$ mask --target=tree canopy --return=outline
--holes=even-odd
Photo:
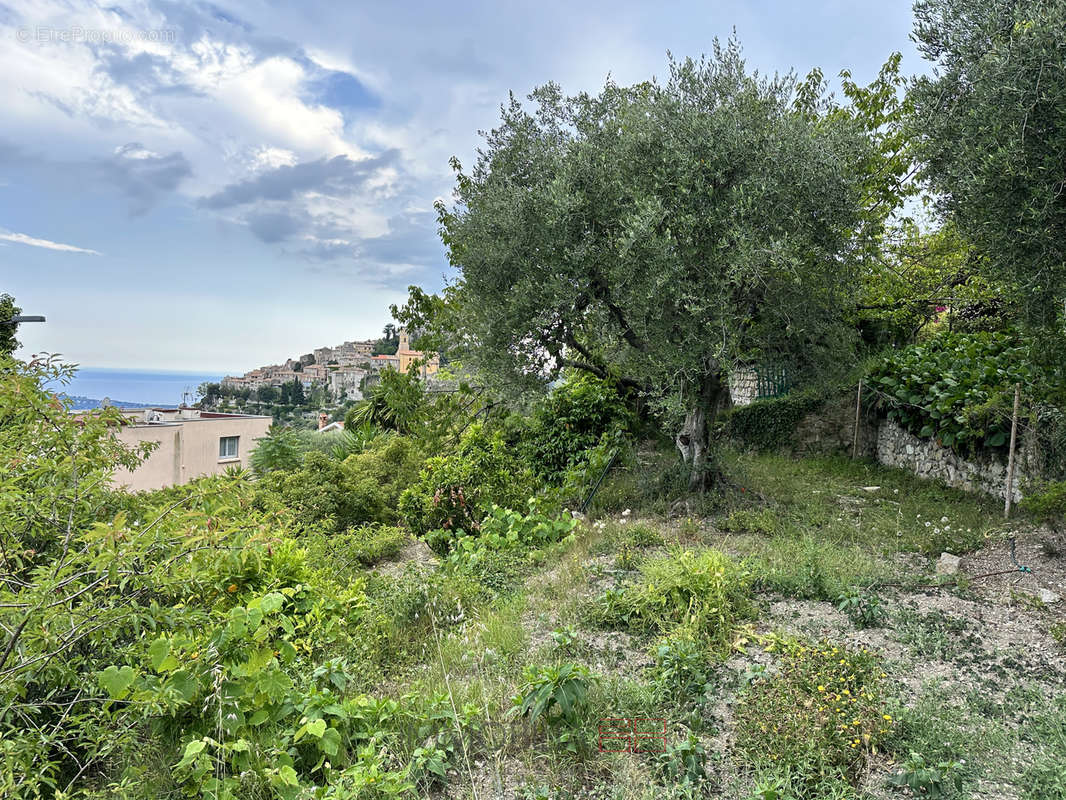
[[[918,78],[912,88],[916,111],[915,133],[928,184],[939,196],[939,208],[982,253],[981,263],[991,277],[1014,291],[1012,298],[1027,320],[1044,326],[1058,319],[1066,280],[1066,176],[1062,163],[1066,147],[1066,3],[1041,0],[920,0],[915,4],[915,37],[923,54],[936,65],[933,76]]]
[[[609,82],[599,94],[567,97],[552,83],[532,92],[532,111],[512,97],[468,175],[457,165],[456,205],[438,207],[445,243],[460,274],[454,293],[462,297],[464,333],[480,366],[488,371],[537,382],[567,366],[610,378],[647,394],[671,420],[687,419],[677,442],[693,468],[693,486],[701,484],[707,422],[720,400],[731,365],[769,355],[807,371],[829,360],[849,344],[850,330],[841,309],[854,301],[853,232],[861,226],[862,188],[857,166],[870,157],[869,142],[851,116],[819,113],[808,97],[800,104],[793,78],[750,75],[734,41],[707,58],[670,62],[668,80],[625,87]]]

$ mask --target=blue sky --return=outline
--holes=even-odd
[[[750,66],[766,72],[821,68],[831,76],[848,67],[859,80],[870,80],[890,53],[901,50],[906,73],[926,69],[909,39],[911,16],[909,2],[628,2],[444,3],[413,2],[186,3],[158,0],[100,5],[73,0],[0,1],[0,290],[13,294],[26,313],[46,314],[48,323],[22,326],[22,356],[46,350],[85,365],[237,372],[344,340],[379,335],[392,302],[402,301],[410,283],[437,290],[448,270],[432,207],[451,190],[450,156],[470,165],[481,129],[491,128],[509,89],[520,95],[551,79],[570,92],[597,89],[608,74],[623,84],[663,74],[667,50],[677,56],[700,55],[735,28]]]

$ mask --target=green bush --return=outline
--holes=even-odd
[[[482,520],[493,505],[515,509],[525,508],[534,491],[533,476],[506,447],[499,434],[490,435],[479,425],[472,425],[462,437],[457,448],[449,454],[431,457],[425,462],[417,479],[399,498],[399,513],[412,531],[420,537],[437,530],[467,534],[479,532]]]
[[[329,560],[341,559],[347,562],[355,562],[363,566],[370,566],[398,554],[402,550],[408,535],[399,527],[376,524],[368,524],[343,533],[336,533],[329,537]]]
[[[558,484],[563,481],[569,469],[585,460],[586,452],[600,443],[602,437],[610,431],[631,429],[633,422],[633,416],[618,393],[616,385],[583,373],[576,373],[555,387],[533,413],[525,433],[522,447],[527,460],[536,474],[549,483]]]
[[[728,649],[736,622],[750,612],[750,573],[721,552],[709,549],[700,551],[680,551],[666,557],[645,562],[641,567],[638,581],[605,593],[590,611],[593,621],[603,625],[625,627],[638,630],[665,633],[682,623],[688,623],[713,651],[723,653]]]
[[[1058,526],[1066,516],[1066,481],[1059,481],[1046,484],[1039,493],[1030,495],[1023,499],[1021,507],[1042,522]]]
[[[397,436],[381,436],[368,443],[366,450],[339,461],[321,452],[307,452],[299,469],[288,471],[277,470],[268,473],[260,480],[264,492],[272,493],[306,525],[327,521],[339,530],[370,523],[394,523],[397,518],[394,508],[403,486],[413,478],[419,463],[419,457],[410,439]]]
[[[525,515],[493,505],[483,520],[478,534],[457,536],[455,531],[434,531],[427,535],[427,543],[438,552],[448,556],[446,564],[451,568],[472,576],[488,588],[501,592],[512,587],[539,561],[546,547],[571,538],[577,521],[569,517],[557,518],[536,511],[535,504],[531,500],[529,513]]]
[[[810,389],[791,393],[782,397],[759,399],[746,406],[738,406],[731,409],[725,414],[722,423],[722,432],[730,439],[757,450],[770,451],[787,447],[798,424],[807,415],[821,408],[825,402],[825,392]]]
[[[910,346],[887,357],[868,376],[867,381],[876,394],[875,404],[886,411],[888,417],[919,437],[934,438],[941,444],[965,455],[981,448],[1003,448],[1009,443],[1014,389],[1016,382],[1031,391],[1036,376],[1029,360],[1027,347],[1014,336],[1004,333],[943,334],[929,341]]]

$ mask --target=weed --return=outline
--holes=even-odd
[[[575,728],[579,723],[581,715],[587,704],[591,674],[585,666],[569,663],[556,666],[527,668],[524,683],[512,699],[511,715],[524,718],[535,725],[542,717],[549,726],[563,725]]]
[[[1060,622],[1062,621],[1051,624],[1048,631],[1051,637],[1060,648],[1066,648],[1066,622]]]
[[[954,761],[943,761],[933,764],[927,764],[926,760],[918,753],[911,753],[908,759],[904,762],[902,770],[890,776],[887,780],[887,785],[898,788],[907,788],[914,797],[928,798],[928,800],[942,800],[961,792],[963,787],[962,764]]]
[[[750,579],[748,572],[721,552],[709,549],[700,551],[679,551],[667,557],[649,561],[640,566],[640,579],[620,589],[606,591],[591,612],[592,620],[608,626],[617,626],[662,633],[683,622],[690,622],[715,651],[722,652],[727,648],[736,620],[750,611],[748,588]]]
[[[884,745],[889,751],[904,759],[910,758],[911,753],[919,753],[927,764],[954,763],[958,765],[953,771],[961,778],[964,788],[968,788],[985,771],[983,765],[1002,757],[1010,748],[1010,739],[1002,726],[987,718],[974,714],[972,710],[954,700],[950,692],[935,684],[924,688],[915,702],[907,707],[897,706],[889,710],[896,720]]]
[[[626,539],[631,546],[639,548],[660,546],[664,544],[664,539],[660,532],[655,528],[649,525],[642,523],[635,523],[628,526]]]
[[[848,616],[855,626],[861,628],[879,627],[885,621],[885,613],[878,596],[874,593],[868,591],[852,590],[838,596],[837,608]]]
[[[1025,732],[1025,736],[1035,744],[1037,749],[1021,781],[1024,800],[1066,800],[1066,694],[1059,694]]]
[[[661,776],[665,783],[677,786],[695,788],[703,786],[708,780],[705,764],[707,759],[706,749],[694,735],[690,734],[686,739],[675,744],[667,744],[663,752],[658,755],[657,762]]]
[[[753,589],[777,592],[787,597],[831,601],[836,599],[852,585],[873,583],[884,571],[864,550],[810,535],[794,539],[775,538],[768,540],[756,540],[749,563],[754,575]]]
[[[960,618],[950,616],[939,611],[923,613],[913,608],[903,607],[897,610],[894,621],[895,639],[910,647],[914,654],[923,658],[950,661],[965,653],[972,653],[980,650],[980,641],[971,631],[969,623]]]
[[[854,781],[861,773],[867,760],[892,728],[892,718],[885,710],[881,687],[885,675],[879,658],[866,649],[852,650],[825,642],[815,644],[785,640],[778,673],[755,679],[736,705],[735,749],[742,760],[754,768],[773,769],[787,764],[790,768],[790,790],[798,797],[817,797],[817,787],[827,782],[837,782],[842,777]]]
[[[713,687],[713,676],[708,664],[706,654],[689,631],[681,630],[662,640],[655,649],[656,664],[651,670],[651,678],[660,702],[664,704],[675,704],[679,707],[689,709],[697,707],[703,703],[706,695]]]
[[[725,532],[765,535],[773,535],[778,529],[778,521],[773,512],[768,509],[754,510],[741,509],[731,513],[726,519],[719,522],[716,527]]]

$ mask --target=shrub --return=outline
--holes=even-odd
[[[305,449],[296,431],[287,427],[272,426],[267,436],[260,438],[255,444],[250,456],[250,462],[254,470],[261,476],[274,471],[290,471],[300,468]]]
[[[494,505],[483,520],[478,535],[458,535],[450,531],[433,531],[427,537],[427,543],[441,554],[450,554],[446,563],[452,568],[472,576],[489,588],[500,591],[510,588],[540,559],[544,548],[570,538],[577,521],[569,517],[557,518],[537,512],[531,500],[529,513],[524,515]]]
[[[478,425],[473,425],[464,434],[457,448],[451,454],[432,457],[425,462],[417,479],[399,498],[399,512],[412,531],[419,537],[436,530],[477,534],[482,520],[493,504],[506,508],[524,508],[533,492],[533,477],[507,449],[499,435],[489,435]]]
[[[751,767],[772,770],[788,765],[791,795],[800,798],[821,798],[820,786],[859,779],[867,761],[891,728],[891,716],[886,713],[881,693],[883,674],[880,660],[868,650],[850,650],[825,642],[814,644],[788,640],[783,646],[778,673],[756,677],[747,692],[740,697],[735,710],[735,744],[738,755]]]
[[[307,453],[300,468],[292,471],[273,471],[264,476],[261,482],[264,491],[275,494],[306,525],[329,520],[338,531],[369,523],[392,523],[396,521],[395,503],[405,483],[412,478],[418,466],[418,455],[409,439],[396,436],[381,436],[368,443],[366,450],[339,461],[321,452],[313,451]]]
[[[376,524],[368,524],[343,534],[335,535],[332,539],[345,551],[347,556],[362,565],[369,566],[387,558],[397,555],[403,548],[408,535],[399,527]]]
[[[584,460],[587,451],[595,447],[609,431],[631,429],[634,417],[620,396],[615,385],[583,373],[576,373],[554,388],[533,413],[524,437],[523,448],[527,460],[538,476],[551,483],[562,483],[568,469]]]
[[[903,427],[922,438],[934,438],[942,445],[967,456],[979,448],[1002,448],[1009,442],[1014,388],[1016,382],[1031,388],[1035,378],[1026,347],[1014,336],[1004,333],[945,334],[893,353],[872,371],[867,380],[877,394],[876,404]]]
[[[782,397],[756,400],[747,406],[738,406],[731,409],[723,416],[722,429],[725,436],[754,449],[768,451],[787,447],[797,426],[804,417],[820,408],[825,402],[825,394],[820,391],[809,389],[791,393]]]
[[[720,551],[708,549],[700,551],[681,551],[664,558],[647,561],[641,567],[639,580],[618,590],[608,590],[597,602],[591,613],[594,621],[607,625],[664,633],[681,623],[688,622],[715,652],[724,652],[728,648],[736,621],[750,610],[749,594],[750,574]]]
[[[1030,495],[1023,499],[1021,505],[1023,509],[1042,522],[1058,527],[1066,516],[1066,481],[1050,482],[1038,493]]]

